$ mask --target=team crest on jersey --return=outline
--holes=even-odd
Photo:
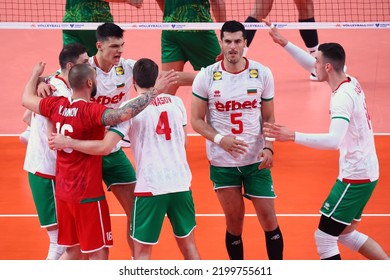
[[[115,66],[115,71],[117,75],[124,75],[124,70],[122,66],[117,66],[116,68]]]
[[[250,78],[258,78],[258,69],[249,69],[249,74]]]
[[[222,79],[222,72],[220,71],[214,71],[213,74],[213,80],[217,81]]]

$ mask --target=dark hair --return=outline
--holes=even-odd
[[[245,26],[241,23],[237,21],[233,20],[229,21],[226,21],[223,25],[220,32],[220,38],[223,39],[224,33],[225,32],[233,33],[235,32],[242,31],[243,38],[246,39],[246,37]]]
[[[135,64],[133,70],[133,75],[135,82],[139,87],[144,88],[149,88],[154,86],[159,72],[158,66],[153,60],[146,58],[140,58]]]
[[[93,79],[94,72],[95,70],[88,64],[76,64],[70,69],[68,77],[69,83],[72,89],[79,89],[83,88],[85,84],[88,79]]]
[[[97,41],[103,42],[107,40],[111,37],[119,38],[123,38],[123,36],[124,30],[120,27],[117,25],[113,23],[105,23],[97,27],[96,33],[96,37]]]
[[[346,57],[345,51],[341,45],[337,43],[324,43],[320,45],[319,46],[318,51],[321,51],[323,56],[325,60],[330,63],[337,72],[343,71],[345,63]]]
[[[66,68],[66,64],[70,62],[74,64],[76,64],[77,60],[78,60],[79,56],[87,52],[87,48],[83,45],[79,43],[71,43],[64,46],[59,55],[59,62],[61,69],[65,69]]]

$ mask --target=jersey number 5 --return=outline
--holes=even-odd
[[[166,111],[162,111],[164,112],[161,112],[158,123],[156,127],[156,133],[161,135],[161,134],[165,135],[165,139],[167,140],[171,140],[171,136],[172,130],[169,125],[169,121],[167,112]]]
[[[235,125],[238,125],[238,128],[232,128],[231,130],[233,134],[241,134],[243,131],[243,124],[242,120],[240,120],[241,115],[242,117],[242,113],[233,113],[230,115],[231,119],[231,123]]]

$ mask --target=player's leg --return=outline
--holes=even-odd
[[[176,39],[180,32],[175,32],[163,30],[161,36],[161,45],[162,71],[170,71],[168,70],[182,71],[187,60],[180,44],[180,42]],[[179,86],[173,85],[167,91],[171,94],[175,95]]]
[[[237,168],[227,168],[210,166],[210,178],[214,185],[214,190],[216,191],[217,197],[223,209],[225,215],[226,229],[225,242],[227,251],[231,260],[242,260],[244,257],[242,235],[245,211],[245,207],[242,195],[241,185],[242,187],[241,174]]]
[[[200,256],[196,245],[194,236],[194,232],[196,225],[195,215],[195,211],[193,199],[191,191],[186,191],[182,192],[173,193],[169,194],[170,198],[170,202],[167,211],[167,215],[170,220],[177,243],[180,250],[185,260],[199,260]]]
[[[28,177],[31,190],[34,202],[37,212],[40,224],[41,227],[46,229],[49,237],[49,243],[48,254],[46,258],[48,260],[55,260],[59,259],[64,252],[65,248],[57,245],[58,235],[57,217],[56,210],[56,206],[54,194],[54,180],[38,176],[28,172]]]
[[[103,157],[103,179],[109,191],[113,193],[118,201],[121,205],[126,215],[127,220],[126,223],[126,236],[128,244],[132,252],[133,249],[133,242],[130,236],[130,228],[132,213],[132,209],[134,197],[134,191],[136,179],[135,171],[131,163],[122,149]]]
[[[273,5],[273,0],[256,0],[254,5],[250,13],[250,14],[245,21],[246,22],[260,22],[267,17],[271,10]],[[246,30],[247,44],[248,49],[250,45],[253,40],[254,37],[256,32],[256,29],[252,30]]]
[[[337,240],[353,249],[359,248],[365,243],[365,237],[357,232],[347,235],[353,232],[356,226],[353,222],[360,220],[364,208],[372,194],[377,182],[378,181],[361,184],[354,184],[342,182],[338,180],[333,186],[320,211],[322,214],[318,228],[315,233],[315,237],[318,253],[321,259],[341,259],[340,253],[337,244]],[[343,236],[340,241],[340,237],[341,233],[348,234]]]
[[[314,13],[314,5],[312,0],[294,0],[295,3],[298,11],[299,16],[298,20],[300,21],[298,22],[315,22]],[[300,30],[300,34],[307,48],[310,53],[317,51],[319,43],[318,37],[318,33],[316,29],[313,29],[309,30]]]
[[[251,200],[255,209],[257,217],[264,232],[268,257],[271,260],[279,260],[283,259],[284,242],[282,233],[279,227],[275,211],[275,205],[274,205],[276,196],[274,192],[272,176],[269,169],[258,169],[258,163],[247,166],[241,168],[244,178],[244,195]]]
[[[113,246],[113,239],[109,209],[106,199],[104,198],[101,200],[77,204],[71,206],[72,211],[75,218],[75,222],[77,230],[77,236],[79,240],[80,248],[81,252],[87,255],[89,260],[107,260],[108,258],[109,248]]]
[[[192,66],[195,71],[199,71],[202,67],[206,67],[210,65],[215,63],[217,57],[221,52],[220,44],[216,35],[215,31],[211,30],[204,30],[199,32],[194,32],[182,34],[180,37],[181,43],[183,47],[183,51],[188,59]]]
[[[137,260],[144,259],[142,260],[150,259],[151,256],[152,246],[158,243],[159,237],[169,202],[169,195],[164,194],[164,195],[141,197],[135,197],[133,210],[131,226],[132,227],[131,236],[133,240],[134,248],[134,259]]]
[[[370,237],[356,230],[359,221],[354,220],[351,225],[346,228],[339,237],[339,242],[347,247],[353,251],[358,252],[368,259],[375,260],[388,260],[389,257],[381,246],[374,240]]]

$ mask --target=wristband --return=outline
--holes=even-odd
[[[264,147],[263,150],[269,150],[270,151],[273,156],[274,154],[274,153],[273,149],[268,147]]]
[[[221,141],[224,136],[220,134],[216,134],[213,140],[213,142],[219,145]]]

